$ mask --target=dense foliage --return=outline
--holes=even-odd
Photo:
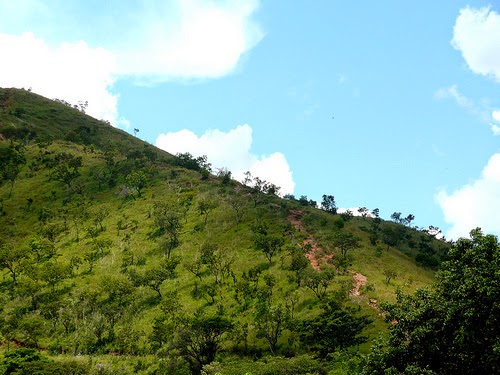
[[[392,322],[387,347],[380,346],[374,350],[369,359],[366,374],[386,374],[388,369],[392,369],[391,373],[426,374],[494,374],[500,372],[500,248],[497,237],[483,234],[480,229],[472,230],[470,239],[460,239],[449,253],[450,260],[444,263],[438,275],[438,281],[433,288],[420,289],[413,295],[398,294],[397,303],[383,306],[387,320]]]

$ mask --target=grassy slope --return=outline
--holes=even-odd
[[[46,224],[39,220],[40,210],[47,209],[54,213],[47,223],[62,226],[63,220],[57,211],[78,198],[86,203],[91,214],[79,223],[80,241],[76,242],[76,226],[69,221],[66,230],[58,235],[55,242],[58,263],[68,265],[77,258],[84,262],[73,269],[73,276],[65,278],[56,286],[57,311],[74,306],[89,293],[96,292],[98,300],[107,298],[106,281],[111,280],[129,280],[121,265],[131,253],[134,257],[133,268],[141,272],[157,266],[166,256],[160,245],[160,238],[154,236],[152,211],[155,203],[164,201],[180,210],[179,204],[191,198],[193,203],[185,213],[179,246],[171,252],[182,259],[175,279],[164,282],[161,288],[164,295],[170,291],[178,291],[181,303],[190,314],[199,309],[214,309],[205,298],[193,299],[191,295],[197,279],[182,265],[199,257],[200,247],[207,242],[214,243],[234,260],[232,270],[237,279],[251,267],[260,265],[264,274],[272,274],[276,279],[273,296],[274,304],[283,303],[286,293],[296,288],[288,280],[290,272],[285,270],[290,261],[285,251],[278,255],[271,266],[262,253],[254,249],[252,225],[267,221],[271,231],[279,235],[287,225],[289,208],[302,210],[315,219],[308,221],[305,229],[328,250],[330,236],[338,230],[333,223],[338,217],[272,196],[264,196],[261,203],[255,208],[248,189],[235,182],[225,185],[216,176],[202,179],[200,173],[174,166],[172,156],[104,123],[91,118],[72,108],[24,91],[0,89],[0,129],[10,126],[28,128],[35,131],[40,139],[52,138],[52,144],[42,148],[32,141],[25,147],[31,167],[25,165],[15,182],[12,197],[8,198],[9,184],[5,183],[0,188],[5,216],[0,217],[0,234],[7,247],[27,248],[33,238],[42,240],[41,230]],[[395,248],[390,248],[377,255],[364,227],[369,226],[371,219],[356,218],[346,223],[344,230],[361,237],[362,247],[353,251],[347,274],[338,275],[330,290],[338,289],[342,280],[351,282],[353,273],[360,272],[368,278],[368,285],[359,297],[351,297],[349,303],[359,307],[376,320],[367,332],[372,339],[384,330],[385,324],[378,311],[369,305],[370,299],[392,302],[397,286],[409,292],[433,281],[433,272],[418,265],[407,255]],[[147,353],[149,347],[148,336],[152,330],[152,322],[161,312],[161,305],[150,288],[132,288],[130,300],[115,328],[117,335],[138,333],[139,352]],[[115,160],[123,163],[125,171],[141,169],[148,173],[148,183],[140,198],[126,194],[125,174],[120,174],[114,187],[100,187],[92,174],[97,167],[106,169],[106,152],[116,151]],[[83,188],[83,195],[73,193],[63,184],[50,178],[51,171],[43,161],[61,152],[72,153],[82,157],[83,165],[78,181]],[[107,255],[98,260],[92,272],[83,259],[95,242],[85,230],[94,226],[91,215],[102,208],[109,212],[104,221],[106,230],[97,237],[111,242]],[[21,293],[13,287],[8,271],[0,273],[0,286],[2,314],[7,321],[21,306],[30,306],[29,293]],[[259,350],[266,350],[265,341],[256,337],[251,325],[254,313],[252,309],[240,312],[234,298],[234,286],[228,279],[224,288],[223,303],[228,314],[237,321],[250,323],[249,343]],[[64,329],[56,318],[53,329],[48,318],[43,321],[47,334],[40,334],[38,346],[48,348],[59,336],[65,350],[82,346],[75,334],[64,335]],[[310,290],[302,287],[295,314],[299,319],[316,315],[319,301]],[[204,197],[210,197],[219,203],[209,215],[206,226],[196,207]],[[241,223],[236,223],[233,210],[227,203],[229,198],[240,200],[246,211]],[[153,161],[144,158],[140,164],[125,155],[134,151],[143,152],[146,148],[154,152],[157,158]],[[50,286],[43,282],[37,293],[42,308],[49,309]],[[295,232],[293,236],[287,236],[285,247],[301,245],[304,234]],[[385,269],[397,270],[397,277],[387,284],[383,274]],[[19,327],[10,338],[26,341],[26,333]],[[201,284],[213,284],[213,277],[205,270]],[[29,273],[24,268],[19,277],[20,282],[29,279]],[[418,232],[405,228],[406,237],[419,236]],[[280,343],[284,346],[291,333],[286,331]],[[408,251],[404,241],[397,246]],[[34,199],[28,211],[28,198]],[[360,349],[367,351],[369,342]]]

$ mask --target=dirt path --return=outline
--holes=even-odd
[[[294,228],[298,231],[306,234],[307,236],[305,240],[303,241],[303,245],[309,245],[310,249],[305,255],[309,260],[314,270],[320,271],[320,263],[323,263],[334,255],[330,255],[322,258],[318,258],[318,254],[323,252],[322,247],[318,245],[317,241],[307,231],[302,224],[301,221],[304,214],[302,211],[294,210],[290,210],[289,214],[288,219]]]
[[[320,264],[323,264],[334,255],[330,255],[319,257],[319,254],[323,253],[323,249],[318,244],[314,237],[307,232],[301,221],[304,215],[303,211],[295,210],[290,210],[288,219],[294,228],[301,233],[305,233],[307,237],[303,242],[303,245],[310,245],[310,251],[304,255],[309,259],[312,267],[316,270],[320,272]],[[359,272],[355,272],[353,275],[353,288],[348,292],[352,296],[361,296],[360,288],[367,284],[367,277]],[[368,304],[373,308],[378,310],[378,302],[374,299],[370,299]]]
[[[360,297],[361,295],[360,288],[367,284],[367,277],[364,275],[358,272],[357,272],[353,274],[353,289],[350,290],[349,293],[351,296],[355,296]],[[378,311],[380,311],[378,304],[378,300],[376,299],[370,298],[368,301],[368,305],[372,308]]]
[[[354,296],[360,296],[360,288],[365,285],[366,285],[367,281],[367,277],[358,272],[356,272],[353,276],[353,288],[349,293]]]

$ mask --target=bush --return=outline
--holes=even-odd
[[[258,362],[248,361],[238,361],[220,364],[221,371],[219,372],[223,375],[236,374],[267,375],[296,375],[322,373],[324,370],[320,362],[308,355],[302,355],[293,358],[273,357],[266,357]]]
[[[88,370],[87,366],[81,364],[75,361],[69,362],[32,362],[26,363],[13,373],[15,375],[83,375],[88,374]]]
[[[0,373],[5,375],[9,374],[18,375],[83,375],[88,373],[88,367],[76,361],[55,362],[50,360],[34,349],[20,348],[6,353],[2,364],[0,367]]]
[[[345,220],[340,217],[341,218],[337,218],[334,222],[335,227],[339,229],[343,229],[345,225]]]
[[[21,348],[6,353],[2,364],[0,370],[2,374],[11,374],[15,372],[27,363],[34,362],[44,361],[48,361],[47,357],[43,357],[39,352],[34,349]]]

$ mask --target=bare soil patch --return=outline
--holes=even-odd
[[[320,271],[321,264],[326,263],[327,260],[332,258],[333,254],[320,257],[323,252],[323,248],[319,245],[313,236],[307,232],[301,221],[304,215],[303,211],[295,210],[290,210],[289,214],[288,219],[294,228],[298,231],[306,234],[307,236],[305,240],[303,241],[303,245],[309,245],[310,249],[305,255],[309,260],[312,266],[316,271]]]
[[[353,276],[353,289],[351,289],[350,294],[354,296],[360,296],[360,288],[365,285],[366,285],[367,281],[367,277],[358,272],[356,272]]]

